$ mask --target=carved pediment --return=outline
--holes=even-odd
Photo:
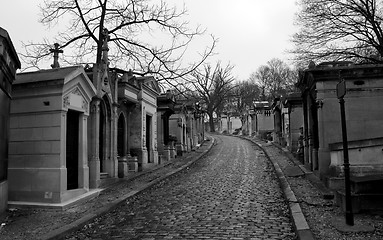
[[[89,103],[83,93],[79,86],[77,85],[66,93],[63,97],[63,107],[65,110],[70,109],[79,110],[77,111],[85,112],[87,115],[89,112]]]

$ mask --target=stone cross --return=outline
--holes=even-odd
[[[53,52],[54,56],[53,54],[54,60],[52,65],[51,63],[51,67],[54,68],[59,68],[60,66],[58,61],[59,55],[59,53],[63,53],[63,50],[60,50],[59,47],[60,45],[57,43],[55,43],[54,46],[55,48],[54,49],[50,49],[50,52]]]

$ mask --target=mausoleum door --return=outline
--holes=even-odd
[[[123,114],[120,114],[119,118],[118,119],[118,125],[117,144],[117,152],[119,157],[124,157],[126,154],[126,145],[127,145],[125,140],[126,132],[125,127],[126,125],[125,120]]]
[[[151,127],[152,121],[152,117],[150,116],[146,116],[146,146],[148,154],[148,162],[151,162],[151,131],[152,131]]]
[[[104,154],[105,148],[104,150],[105,136],[105,124],[106,118],[104,105],[100,104],[100,114],[99,131],[99,152],[100,168],[100,172],[104,172]]]
[[[66,157],[67,179],[67,190],[74,189],[78,188],[78,180],[79,150],[79,119],[80,113],[76,111],[72,110],[68,110],[67,115],[66,148]]]
[[[312,103],[311,108],[311,112],[312,118],[311,116],[312,122],[312,141],[313,149],[312,156],[313,166],[313,170],[318,170],[319,165],[318,161],[318,157],[319,139],[318,120],[318,110],[317,105],[314,98],[311,99]]]
[[[165,114],[164,113],[163,122],[163,134],[164,144],[167,145],[169,144],[169,116]]]

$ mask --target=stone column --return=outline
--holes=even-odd
[[[122,145],[123,149],[122,150],[122,156],[118,156],[118,176],[119,178],[123,178],[127,176],[128,174],[128,163],[127,165],[128,157],[128,145],[127,147],[128,141],[128,122],[127,118],[124,117],[122,113],[121,113],[124,120],[125,125],[123,129],[124,129],[123,136],[123,141]],[[119,118],[117,119],[117,123],[118,125]],[[117,135],[119,134],[117,130]]]
[[[307,96],[310,98],[308,104],[308,131],[309,129],[308,141],[309,163],[311,166],[311,170],[316,170],[317,168],[315,161],[315,158],[317,154],[317,150],[315,147],[315,134],[316,134],[314,126],[315,122],[314,123],[315,120],[314,111],[316,111],[316,107],[315,102],[314,103],[310,96]]]
[[[141,158],[141,161],[139,160],[140,161],[142,165],[141,166],[142,169],[139,169],[139,172],[140,171],[147,166],[149,162],[148,155],[148,150],[146,146],[146,131],[148,131],[148,129],[146,129],[146,113],[145,106],[142,106],[141,112],[142,116],[142,120],[141,137],[141,149],[139,154],[139,158]]]
[[[119,104],[117,103],[113,103],[112,105],[111,124],[111,172],[111,177],[118,177],[118,159],[117,145],[118,125],[118,110]]]
[[[176,157],[177,153],[175,145],[175,142],[173,141],[169,141],[169,146],[168,144],[169,148],[170,158],[173,159]]]
[[[61,178],[60,191],[63,192],[67,190],[67,184],[68,178],[66,162],[66,155],[67,129],[67,111],[63,110],[62,112],[61,110],[61,120],[60,125],[62,126],[61,130],[61,134],[60,149],[61,149],[60,154],[61,155],[60,160],[60,172]]]
[[[160,163],[167,160],[164,154],[165,148],[164,139],[165,135],[164,130],[164,113],[162,112],[157,112],[157,145],[158,149],[159,161]]]
[[[250,114],[248,116],[248,136],[250,136],[251,138],[252,134],[252,130],[253,132],[252,125],[252,118]]]
[[[91,103],[90,124],[90,132],[89,137],[90,135],[89,143],[90,141],[89,148],[89,153],[88,157],[89,161],[89,188],[98,188],[100,184],[100,170],[99,147],[99,143],[100,111],[100,103],[101,99],[97,98],[94,98]]]
[[[154,113],[153,117],[152,118],[152,135],[153,133],[152,140],[152,152],[153,162],[156,164],[160,164],[161,162],[158,155],[158,148],[157,137],[158,139],[157,132],[157,113]]]
[[[309,152],[309,120],[308,122],[309,115],[307,99],[307,94],[304,94],[303,101],[303,110],[304,118],[303,141],[303,145],[304,157],[303,155],[304,160],[304,164],[309,167],[311,171],[312,169],[310,165],[309,158],[310,153]]]
[[[89,189],[89,177],[88,156],[88,139],[87,132],[88,130],[87,125],[87,121],[88,115],[82,114],[80,115],[79,124],[79,155],[79,188],[83,188],[87,190]]]

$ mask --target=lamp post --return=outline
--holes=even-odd
[[[345,115],[344,97],[346,93],[346,84],[344,79],[340,79],[342,80],[337,84],[337,96],[339,100],[340,105],[341,121],[342,130],[343,146],[344,164],[345,184],[346,206],[345,216],[346,220],[346,224],[352,226],[354,225],[354,222],[352,210],[351,194],[350,179],[350,168],[348,152],[348,146],[347,133]]]

